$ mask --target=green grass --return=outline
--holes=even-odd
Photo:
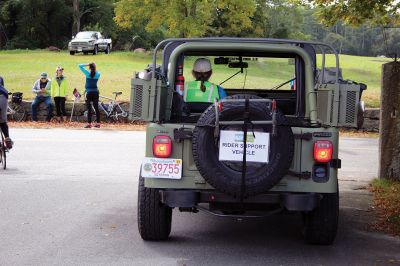
[[[113,91],[123,91],[122,99],[128,100],[130,96],[131,79],[135,71],[140,71],[151,62],[151,55],[134,54],[130,52],[114,52],[108,55],[102,53],[96,56],[79,54],[71,57],[67,51],[53,52],[41,50],[30,51],[26,50],[14,50],[12,51],[0,51],[0,75],[4,77],[6,88],[12,91],[23,91],[25,99],[31,99],[34,95],[30,92],[34,81],[38,79],[41,72],[47,72],[51,78],[55,76],[55,68],[59,65],[63,66],[69,82],[70,92],[76,87],[83,92],[85,79],[77,66],[80,63],[88,63],[94,61],[97,65],[101,75],[99,86],[102,95],[111,96]],[[344,79],[349,79],[367,84],[368,88],[363,97],[368,106],[379,107],[381,65],[390,61],[382,58],[349,56],[341,55],[340,61]],[[254,62],[250,62],[246,80],[246,88],[269,88],[293,77],[293,66],[287,64],[287,60],[279,59],[269,59]],[[215,83],[219,83],[237,71],[237,69],[230,69],[224,66],[215,66],[211,80]],[[241,74],[223,85],[229,88],[242,88],[245,76]],[[185,80],[192,80],[190,70],[185,68]],[[333,56],[327,56],[327,66],[333,66]],[[190,58],[187,65],[192,65],[194,59]]]
[[[370,57],[353,56],[345,55],[340,55],[339,59],[340,61],[340,66],[342,69],[343,78],[353,80],[357,82],[364,83],[368,86],[367,91],[363,95],[363,100],[366,101],[367,106],[374,107],[379,107],[380,103],[379,101],[380,97],[381,79],[381,71],[382,65],[391,61],[391,60],[386,58]],[[327,66],[334,66],[334,56],[327,56]]]
[[[31,91],[33,84],[39,77],[41,72],[47,72],[50,78],[54,78],[56,66],[61,65],[64,69],[64,73],[68,80],[71,93],[75,87],[80,91],[84,91],[85,78],[82,72],[78,69],[78,64],[83,63],[95,62],[101,75],[98,85],[102,95],[107,96],[112,96],[112,91],[123,91],[122,99],[128,100],[130,96],[131,79],[135,70],[137,71],[141,70],[151,62],[151,56],[139,55],[127,52],[116,52],[109,55],[102,53],[96,56],[79,54],[74,56],[69,55],[69,53],[64,51],[59,53],[39,50],[33,51],[15,50],[17,51],[0,51],[0,75],[4,77],[5,81],[5,87],[10,91],[20,91],[24,93],[24,99],[30,99],[34,97]]]

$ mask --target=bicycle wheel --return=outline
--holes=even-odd
[[[108,116],[107,117],[106,121],[109,123],[113,123],[118,122],[118,117],[115,111],[114,111]]]
[[[126,112],[118,103],[118,108],[119,110],[118,115],[124,118],[127,118],[128,116],[128,112]]]
[[[0,149],[0,153],[1,167],[5,170],[6,168],[6,150],[4,146],[3,145],[2,143]]]
[[[20,122],[25,120],[26,114],[26,110],[19,104],[11,103],[10,106],[13,112],[10,115],[10,120],[13,121]]]

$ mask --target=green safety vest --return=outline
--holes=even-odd
[[[206,88],[204,92],[200,89],[201,85],[201,81],[192,81],[185,84],[184,97],[184,101],[187,102],[213,103],[215,99],[219,100],[219,97],[218,86],[208,81],[205,81],[204,84]]]
[[[64,77],[59,86],[56,78],[51,81],[51,96],[54,97],[65,97],[67,93],[67,81],[65,77]]]

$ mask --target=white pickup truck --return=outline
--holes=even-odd
[[[112,47],[112,40],[103,38],[100,32],[90,31],[83,31],[78,33],[75,37],[73,36],[71,41],[69,42],[68,47],[71,56],[72,55],[76,54],[74,53],[83,52],[84,54],[93,53],[95,56],[99,51],[103,51],[107,54],[111,53],[110,52]]]

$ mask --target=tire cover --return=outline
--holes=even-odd
[[[214,128],[206,125],[214,125],[215,121],[215,113],[214,104],[205,111],[199,119],[193,132],[192,145],[193,157],[198,170],[208,183],[217,189],[233,196],[239,196],[241,192],[242,166],[242,162],[229,162],[219,161],[219,140],[214,140]],[[277,134],[274,136],[270,135],[270,147],[269,160],[268,164],[262,163],[247,162],[245,196],[252,196],[269,190],[280,181],[287,172],[292,162],[294,150],[294,139],[291,127],[287,126],[278,126],[286,124],[286,118],[278,109],[276,113],[277,127]],[[220,115],[220,120],[226,121],[239,120],[243,120],[244,106],[244,102],[237,103],[225,102]],[[250,102],[249,106],[250,116],[250,120],[254,121],[261,120],[271,120],[272,114],[267,104],[260,102]],[[272,125],[254,125],[254,131],[272,132]],[[226,99],[244,99],[247,97],[251,99],[261,99],[260,97],[240,94],[227,97]],[[242,126],[220,126],[220,130],[242,130]],[[252,132],[251,125],[248,132]]]

